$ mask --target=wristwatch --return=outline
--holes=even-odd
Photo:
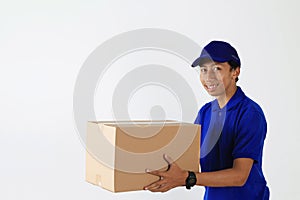
[[[192,187],[196,184],[197,180],[196,176],[194,172],[188,171],[188,176],[186,180],[186,189],[191,189],[191,187]]]

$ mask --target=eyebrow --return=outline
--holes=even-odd
[[[210,65],[200,65],[200,67],[212,67],[212,66],[220,64],[219,62],[215,62]]]

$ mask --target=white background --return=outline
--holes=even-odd
[[[141,28],[154,28],[169,29],[190,37],[202,46],[213,39],[223,39],[232,43],[238,50],[242,60],[242,69],[239,84],[247,94],[260,104],[265,112],[269,126],[265,147],[263,168],[271,191],[271,199],[296,199],[300,197],[300,191],[297,186],[299,181],[299,161],[298,148],[300,143],[299,128],[299,71],[300,34],[298,9],[300,5],[297,0],[281,1],[263,1],[259,0],[245,1],[232,0],[228,1],[210,1],[192,0],[188,1],[160,0],[143,1],[139,0],[63,1],[20,1],[0,1],[0,123],[0,199],[121,199],[201,199],[204,188],[198,187],[190,191],[180,188],[164,194],[154,194],[145,191],[114,194],[85,182],[85,151],[75,130],[74,126],[72,105],[74,85],[81,66],[90,53],[103,42],[120,33]]]

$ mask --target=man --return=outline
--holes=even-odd
[[[198,173],[185,171],[181,169],[166,155],[163,156],[170,166],[168,171],[163,172],[157,171],[147,172],[160,177],[160,180],[153,183],[144,188],[154,192],[164,192],[176,187],[185,185],[189,189],[195,185],[205,186],[205,191],[204,200],[264,200],[269,199],[269,190],[266,184],[262,169],[262,157],[264,141],[267,129],[266,120],[262,110],[259,105],[246,96],[243,92],[241,88],[236,85],[240,71],[240,67],[241,63],[236,50],[228,43],[221,41],[211,41],[201,52],[200,57],[196,59],[192,65],[193,67],[200,66],[200,79],[203,86],[208,93],[217,99],[205,105],[201,108],[194,123],[201,125],[201,155],[200,162],[202,171]]]

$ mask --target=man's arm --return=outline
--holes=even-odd
[[[197,181],[197,185],[216,187],[235,186],[243,186],[246,182],[253,164],[253,160],[250,158],[239,158],[234,160],[232,168],[213,172],[210,172],[196,173]]]
[[[251,169],[253,164],[253,160],[249,158],[239,158],[234,160],[233,167],[229,169],[219,170],[221,171],[210,172],[196,173],[197,181],[196,185],[216,187],[237,186],[243,186],[247,180]],[[144,188],[145,190],[149,190],[153,192],[165,192],[171,189],[176,187],[185,185],[185,181],[188,175],[187,171],[183,170],[167,156],[164,156],[166,161],[170,164],[169,170],[164,172],[158,171],[147,172],[150,174],[155,175],[160,177],[161,179],[149,185]]]

